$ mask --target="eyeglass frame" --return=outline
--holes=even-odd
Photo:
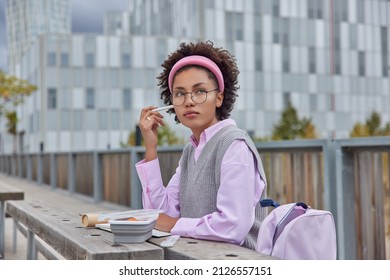
[[[194,97],[193,93],[196,91],[203,91],[202,89],[196,89],[190,92],[178,91],[173,91],[171,94],[171,103],[175,106],[181,106],[185,103],[186,99],[186,95],[189,94],[190,94],[191,99],[194,103],[198,104],[202,104],[206,102],[207,100],[207,94],[210,92],[215,91],[220,89],[218,88],[216,88],[212,90],[205,90],[204,89],[204,93],[206,97],[204,101],[200,103],[197,102],[193,99]],[[184,95],[183,103],[179,105],[174,104],[173,101],[173,94],[178,92],[182,92]]]

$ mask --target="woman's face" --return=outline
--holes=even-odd
[[[216,90],[218,87],[216,83],[213,79],[210,79],[207,71],[197,68],[190,68],[178,73],[175,77],[173,84],[173,95],[177,92],[186,93],[184,103],[180,106],[174,106],[175,112],[180,122],[185,126],[191,129],[195,137],[199,140],[200,134],[207,128],[218,122],[216,114],[216,108],[222,106],[223,94]],[[206,100],[203,104],[198,104],[193,101],[189,93],[197,90],[209,91]]]

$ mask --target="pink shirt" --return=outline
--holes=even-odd
[[[235,140],[226,152],[222,160],[220,185],[217,196],[217,211],[199,218],[180,218],[172,229],[171,234],[194,238],[220,241],[241,244],[251,228],[254,221],[254,213],[255,207],[259,200],[265,184],[256,168],[255,159],[252,153],[243,140]],[[142,185],[143,191],[142,195],[143,207],[149,209],[161,209],[168,215],[172,217],[180,217],[179,200],[180,176],[181,170],[180,163],[171,179],[165,188],[163,184],[158,159],[147,162],[143,160],[136,164],[136,169]],[[196,161],[205,145],[217,131],[228,125],[237,125],[233,119],[226,119],[208,128],[201,133],[199,144],[192,135],[190,140],[195,149],[195,159]]]

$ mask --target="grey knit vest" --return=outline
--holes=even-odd
[[[200,155],[195,163],[193,144],[189,143],[185,146],[181,159],[181,172],[179,198],[181,217],[198,218],[217,211],[216,205],[217,193],[220,185],[221,167],[222,160],[225,153],[233,141],[240,139],[245,141],[247,145],[251,150],[256,159],[258,171],[265,182],[266,178],[262,162],[254,144],[246,132],[232,125],[228,125],[220,130],[207,142]],[[261,223],[267,214],[266,210],[257,204],[255,211],[255,220],[253,225],[245,239],[242,245],[243,246],[254,250],[256,244],[259,228]],[[261,199],[266,197],[266,187],[261,195]]]

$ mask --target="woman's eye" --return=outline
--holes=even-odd
[[[198,95],[202,95],[206,93],[206,90],[202,89],[197,89],[199,90],[195,90],[194,93]]]
[[[176,92],[176,97],[180,97],[185,95],[185,93],[183,92]]]

